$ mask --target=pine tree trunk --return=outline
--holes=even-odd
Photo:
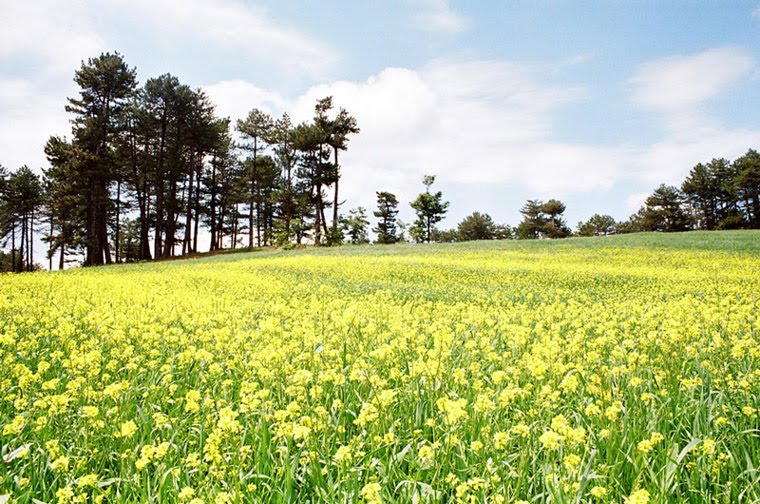
[[[338,153],[339,149],[335,147],[334,152],[335,174],[334,201],[333,202],[333,210],[332,231],[334,236],[338,235],[337,234],[338,218],[338,208],[339,200],[338,202],[340,172],[338,162]]]
[[[52,271],[52,265],[54,249],[53,248],[53,217],[51,213],[50,220],[49,237],[48,235],[49,243],[48,257],[49,259],[49,271]]]
[[[196,170],[196,177],[195,200],[195,215],[194,230],[192,244],[192,252],[197,252],[197,246],[199,230],[200,210],[200,206],[201,172],[202,160],[197,163]]]
[[[117,179],[117,191],[116,202],[115,241],[114,245],[115,261],[117,264],[121,262],[120,251],[120,209],[121,183],[122,183],[120,174]]]
[[[15,230],[16,226],[14,221],[11,228],[12,242],[11,253],[12,265],[12,269],[11,267],[12,272],[16,272],[16,243],[15,234],[16,236]]]
[[[32,209],[30,216],[30,227],[29,231],[30,235],[29,240],[29,251],[28,270],[32,272],[33,266],[33,253],[34,249],[33,245],[34,231],[34,210]]]
[[[216,209],[216,156],[214,155],[211,162],[212,170],[212,176],[210,192],[210,208],[211,218],[210,216],[211,227],[210,231],[211,235],[210,252],[216,250],[218,246],[218,236]]]

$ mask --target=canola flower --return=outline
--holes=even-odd
[[[750,502],[760,499],[755,468],[760,457],[757,433],[760,399],[760,254],[683,246],[629,246],[613,240],[355,248],[221,256],[208,259],[0,277],[0,494],[16,502],[168,502],[229,504],[255,502],[629,502]]]

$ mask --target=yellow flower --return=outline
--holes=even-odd
[[[354,420],[354,424],[364,427],[378,419],[379,413],[377,409],[373,404],[369,403],[364,403],[357,418]]]
[[[418,460],[421,468],[426,469],[433,467],[435,460],[435,450],[429,445],[425,444],[419,448],[418,453]]]
[[[444,414],[445,420],[448,425],[452,425],[467,418],[467,412],[464,410],[467,405],[467,400],[463,398],[461,399],[451,399],[443,397],[437,401],[437,406],[440,412]]]
[[[98,480],[98,476],[92,473],[79,477],[77,481],[77,486],[81,488],[95,486]]]
[[[546,430],[539,438],[540,442],[544,448],[550,451],[558,450],[563,439],[563,436],[551,430]]]
[[[17,415],[10,423],[6,424],[3,428],[2,435],[16,435],[20,434],[24,427],[26,423],[25,418],[21,415]]]
[[[360,497],[368,504],[380,504],[382,501],[380,494],[382,488],[379,483],[374,482],[364,485],[360,491]]]
[[[339,464],[350,463],[352,459],[352,451],[350,446],[344,446],[339,447],[334,455],[334,461]]]
[[[99,412],[99,411],[98,407],[94,406],[83,406],[81,412],[82,416],[86,418],[93,418],[98,416]]]
[[[608,492],[608,491],[605,487],[599,486],[595,486],[591,488],[590,493],[592,496],[598,499],[602,499],[607,496]]]
[[[517,436],[525,438],[529,436],[530,432],[530,427],[524,423],[520,423],[510,428],[510,433],[517,435]]]
[[[710,455],[715,452],[716,442],[713,440],[708,438],[703,440],[701,444],[700,450],[703,455]]]
[[[654,445],[649,439],[645,439],[645,440],[640,441],[637,446],[639,451],[645,454],[649,454],[653,449]]]
[[[576,471],[579,466],[581,462],[581,457],[576,454],[571,454],[566,456],[563,462],[564,467],[569,471],[572,472]]]
[[[632,492],[629,496],[624,498],[625,504],[646,504],[650,501],[650,496],[649,492],[643,489]]]
[[[225,492],[221,492],[216,495],[214,500],[214,504],[230,504],[234,501],[232,494]]]
[[[130,420],[121,424],[119,432],[114,435],[114,437],[128,438],[133,436],[136,431],[137,431],[137,427],[134,421]]]
[[[53,470],[63,472],[68,471],[69,465],[69,457],[65,456],[61,456],[51,461],[50,465]]]
[[[505,432],[497,432],[494,436],[494,445],[496,449],[501,450],[505,448],[509,440],[509,435]]]
[[[74,493],[70,486],[66,486],[56,491],[55,494],[58,504],[67,504],[74,497]]]

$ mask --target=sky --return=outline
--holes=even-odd
[[[422,189],[421,176],[432,173],[450,208],[440,227],[449,228],[474,211],[487,212],[497,223],[518,224],[520,208],[529,199],[558,198],[567,204],[565,216],[570,227],[598,212],[625,220],[660,183],[679,184],[695,164],[719,157],[734,159],[760,144],[760,0],[642,0],[638,1],[542,0],[458,1],[436,0],[269,0],[0,0],[0,164],[13,169],[25,164],[39,171],[47,165],[42,147],[49,136],[71,133],[65,98],[78,94],[72,77],[82,61],[108,51],[121,53],[130,66],[136,67],[140,82],[170,72],[183,83],[204,90],[216,105],[217,115],[239,119],[255,107],[277,116],[286,111],[297,121],[311,119],[316,100],[328,95],[357,118],[361,130],[342,157],[341,191],[346,210],[360,205],[373,211],[376,191],[393,191],[401,201],[399,217],[407,223],[415,218],[408,204]]]

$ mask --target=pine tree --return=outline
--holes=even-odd
[[[377,234],[376,243],[383,244],[392,244],[398,241],[396,225],[396,217],[398,213],[398,201],[395,195],[389,192],[376,192],[378,209],[372,213],[379,220],[376,227],[371,230]]]
[[[435,176],[429,175],[425,175],[422,181],[426,189],[424,193],[419,194],[417,198],[410,205],[415,211],[417,218],[410,229],[410,233],[417,242],[430,242],[436,224],[442,220],[448,209],[449,203],[442,200],[442,192],[440,191],[434,194],[430,194],[430,188],[435,180]]]

